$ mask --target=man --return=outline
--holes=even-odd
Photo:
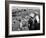
[[[34,15],[36,14],[32,13],[30,14],[30,18],[28,22],[30,24],[29,29],[30,30],[39,30],[40,28],[39,17],[39,15]]]
[[[35,29],[34,22],[34,18],[35,14],[33,13],[32,13],[29,15],[30,17],[28,22],[30,26],[29,25],[29,30],[34,30]]]
[[[39,15],[36,15],[34,22],[35,28],[35,30],[40,30],[40,24]]]

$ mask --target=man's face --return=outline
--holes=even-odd
[[[35,15],[36,14],[32,13],[28,16],[34,17]]]

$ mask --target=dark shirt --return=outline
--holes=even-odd
[[[30,24],[29,29],[30,30],[40,30],[40,23],[37,23],[37,20],[35,19],[33,24],[33,20],[30,18],[28,22]]]

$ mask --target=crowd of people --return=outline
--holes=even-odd
[[[31,30],[40,30],[40,19],[39,15],[34,13],[30,13],[29,15],[26,15],[23,19],[22,16],[18,17],[20,16],[13,18],[15,19],[12,24],[13,24],[13,30],[14,30],[18,31],[16,30],[20,31]],[[17,18],[18,18],[18,19],[17,20]],[[14,27],[15,27],[15,28],[14,29]]]

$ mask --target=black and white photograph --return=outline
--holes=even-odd
[[[44,34],[44,12],[43,14],[44,10],[43,11],[44,7],[44,5],[43,7],[44,3],[35,3],[31,2],[33,3],[25,2],[21,3],[23,2],[19,3],[21,2],[18,3],[18,2],[14,3],[9,3],[8,6],[8,10],[7,14],[9,15],[8,18],[8,29],[5,29],[9,31],[7,32],[9,36],[16,36],[16,35],[20,36],[18,35],[22,36],[26,35],[24,36],[29,35],[29,36],[32,35],[30,36],[35,35],[40,35]]]
[[[40,30],[40,9],[39,8],[27,7],[17,7],[17,8],[13,6],[12,13],[12,31],[23,31],[36,30]]]
[[[9,25],[10,27],[9,27],[11,31],[10,32],[12,31],[12,32],[18,32],[19,35],[19,32],[24,32],[23,35],[26,32],[28,33],[28,32],[30,33],[30,32],[32,33],[34,33],[34,32],[36,33],[41,31],[42,32],[42,26],[44,26],[41,24],[42,23],[42,17],[43,15],[42,15],[43,13],[42,12],[43,9],[42,9],[42,6],[38,6],[38,5],[22,5],[22,4],[18,4],[16,5],[16,4],[11,4],[9,6],[10,9],[9,9],[10,11],[9,12],[11,13],[9,14],[10,16],[9,16],[10,19],[9,22],[10,22],[10,25]],[[33,32],[31,32],[32,30]],[[40,17],[40,16],[42,16]],[[41,15],[40,15],[41,14]],[[15,34],[15,33],[14,34]]]

